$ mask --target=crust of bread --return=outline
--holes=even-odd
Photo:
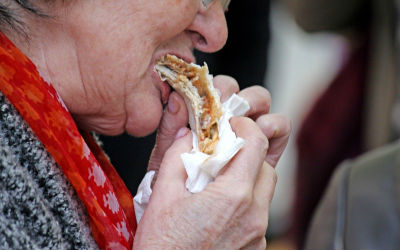
[[[212,76],[209,74],[207,65],[201,66],[192,63],[190,64],[172,55],[165,55],[158,60],[155,66],[156,70],[163,81],[167,81],[184,99],[189,113],[189,121],[191,129],[195,131],[198,137],[199,149],[202,153],[212,154],[219,140],[218,124],[222,114],[222,110],[219,96],[214,87],[212,81]]]

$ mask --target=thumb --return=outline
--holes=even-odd
[[[157,132],[155,147],[154,148],[150,158],[148,167],[148,171],[153,170],[157,172],[165,153],[174,141],[175,136],[180,128],[187,126],[188,122],[188,115],[186,107],[183,99],[180,95],[175,92],[172,92],[169,97],[168,104],[165,110],[164,114]]]
[[[166,152],[163,159],[159,169],[158,177],[154,187],[154,192],[160,192],[164,194],[170,194],[179,193],[179,191],[186,192],[185,183],[187,177],[183,162],[182,163],[181,155],[182,153],[189,152],[192,148],[192,134],[188,128],[184,127],[178,131],[175,140],[171,146]]]

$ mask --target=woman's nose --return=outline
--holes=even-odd
[[[197,14],[192,24],[187,29],[191,37],[194,47],[199,50],[203,52],[211,53],[219,50],[225,45],[227,38],[228,33],[226,21],[223,8],[220,1],[216,0],[206,9],[200,8],[200,10]]]

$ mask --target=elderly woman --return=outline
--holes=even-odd
[[[205,248],[228,249],[265,249],[266,243],[264,236],[267,226],[269,205],[272,198],[276,181],[275,166],[287,142],[290,128],[287,119],[278,115],[267,114],[270,100],[268,92],[259,86],[240,91],[234,79],[226,76],[215,76],[214,85],[220,90],[222,102],[235,92],[248,101],[251,107],[245,117],[234,117],[229,121],[235,133],[247,142],[211,185],[200,193],[192,194],[185,189],[186,174],[179,155],[191,150],[191,134],[187,128],[188,114],[182,98],[161,81],[154,71],[155,60],[166,54],[173,54],[189,62],[194,62],[193,49],[209,52],[218,51],[224,44],[228,35],[224,15],[227,1],[175,0],[98,0],[54,1],[4,0],[0,4],[0,236],[0,249],[168,249],[176,248],[189,249]],[[150,203],[140,223],[136,224],[131,195],[93,137],[86,131],[114,135],[126,131],[135,136],[144,136],[159,128],[157,142],[148,167],[158,172]]]

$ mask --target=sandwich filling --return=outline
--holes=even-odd
[[[220,99],[212,83],[212,76],[209,74],[207,65],[201,66],[192,63],[190,64],[172,55],[165,55],[157,61],[155,68],[162,80],[168,82],[184,99],[189,112],[189,122],[192,130],[196,132],[198,139],[199,150],[204,153],[212,155],[219,140],[218,124],[222,114]]]

